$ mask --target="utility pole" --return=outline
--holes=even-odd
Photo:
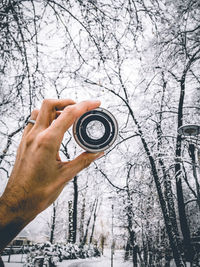
[[[114,204],[112,204],[111,208],[112,206],[112,237],[111,252],[111,267],[113,267],[113,261],[114,247],[114,237],[113,226],[114,212]]]

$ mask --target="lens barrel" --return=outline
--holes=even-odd
[[[99,108],[92,110],[85,113],[79,118],[75,122],[73,126],[73,134],[76,141],[79,145],[81,147],[86,151],[96,153],[107,149],[113,144],[117,137],[118,131],[118,124],[114,116],[107,110],[103,108]]]

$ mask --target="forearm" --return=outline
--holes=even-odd
[[[11,204],[10,202],[5,200],[7,199],[3,195],[0,199],[0,253],[17,235],[31,220],[31,217],[29,220],[23,216],[23,212],[19,212],[19,209],[16,209],[16,206]]]

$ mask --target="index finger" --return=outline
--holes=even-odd
[[[83,101],[79,103],[72,105],[68,106],[64,109],[60,115],[50,126],[48,130],[55,135],[56,135],[56,141],[60,143],[62,142],[63,137],[65,133],[69,128],[75,121],[76,119],[88,111],[99,107],[101,103],[100,101],[96,100],[90,100],[86,101]]]

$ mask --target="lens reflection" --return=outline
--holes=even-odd
[[[105,129],[104,124],[99,121],[96,120],[89,122],[86,128],[86,132],[88,136],[92,139],[96,140],[102,138],[105,133]]]

